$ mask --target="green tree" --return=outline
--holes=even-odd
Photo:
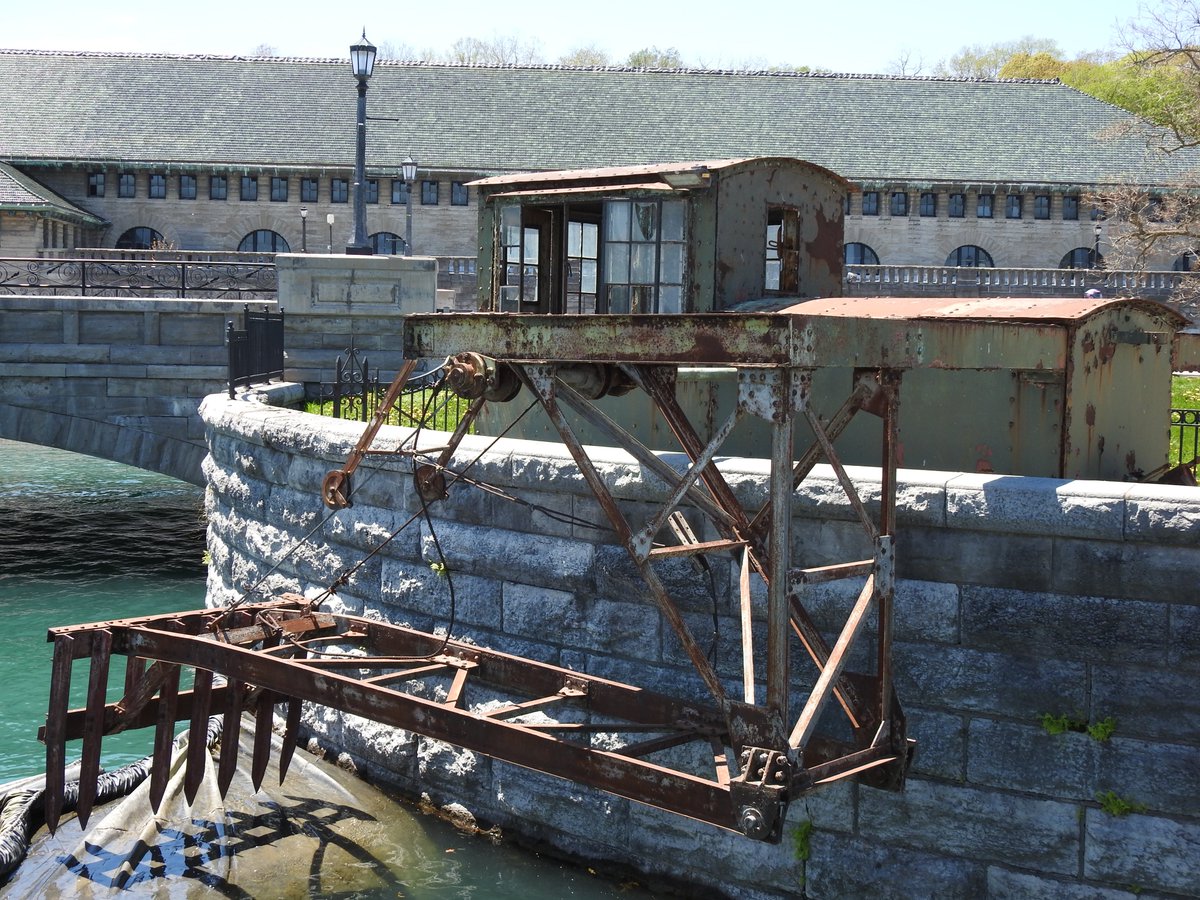
[[[593,45],[577,47],[560,57],[558,61],[559,65],[578,66],[604,66],[611,65],[612,61],[607,52]]]
[[[638,68],[656,68],[665,69],[686,67],[678,49],[672,48],[661,50],[656,46],[631,52],[626,63],[629,67]]]
[[[1043,53],[1055,58],[1062,57],[1062,52],[1055,40],[1026,36],[1017,40],[985,45],[976,45],[965,47],[947,60],[938,63],[933,74],[943,76],[984,79],[996,79],[1007,62],[1018,54],[1035,55]]]

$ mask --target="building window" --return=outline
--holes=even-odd
[[[209,195],[211,200],[227,200],[228,182],[226,176],[214,175],[210,175],[210,190]]]
[[[456,181],[451,181],[451,205],[458,206],[467,206],[469,194],[465,183]]]
[[[1064,195],[1063,199],[1062,216],[1063,221],[1074,221],[1079,219],[1079,200],[1077,196]]]
[[[994,263],[991,257],[983,248],[973,245],[965,245],[959,247],[947,256],[946,266],[965,267],[993,267]]]
[[[133,198],[136,194],[136,184],[135,175],[131,173],[120,173],[118,177],[118,196],[122,198]]]
[[[409,198],[409,183],[401,179],[393,179],[391,182],[391,203],[394,205],[406,205]]]
[[[388,232],[381,232],[370,235],[369,239],[374,253],[378,255],[405,255],[405,242],[399,235]]]
[[[378,179],[367,179],[365,186],[365,203],[372,204],[378,204],[379,200],[379,184]]]
[[[977,218],[992,218],[993,214],[993,195],[988,193],[981,193],[977,195]]]
[[[151,174],[149,177],[148,196],[153,199],[164,199],[166,196],[166,178],[165,174]]]
[[[1078,247],[1063,256],[1059,264],[1060,269],[1090,269],[1103,267],[1103,256],[1096,257],[1094,247]]]
[[[349,195],[349,183],[347,179],[335,178],[330,181],[331,203],[347,203]]]
[[[920,217],[935,217],[937,214],[937,194],[933,192],[923,192],[920,197]]]
[[[870,246],[863,243],[852,242],[844,245],[844,262],[848,265],[879,265],[878,255]]]
[[[1035,219],[1042,220],[1048,220],[1050,217],[1050,195],[1035,195],[1034,200],[1034,213]]]
[[[197,176],[184,174],[179,177],[179,199],[193,200],[197,198]]]
[[[258,184],[256,176],[242,176],[240,180],[240,200],[245,201],[256,201]]]
[[[1197,270],[1197,257],[1195,253],[1188,251],[1175,258],[1172,265],[1172,270],[1180,272],[1193,272]]]
[[[799,293],[800,263],[800,217],[798,209],[791,207],[768,207],[767,234],[765,260],[765,279],[764,286],[767,291],[776,291],[788,294]]]
[[[905,192],[893,192],[890,196],[889,204],[890,210],[890,214],[895,217],[902,217],[908,215],[908,194]]]
[[[680,314],[683,310],[684,249],[686,201],[646,201],[610,200],[605,202],[603,228],[604,312],[620,314],[656,313]]]
[[[843,200],[843,208],[844,216],[849,216],[851,213],[851,194],[845,194]]]
[[[308,203],[314,203],[318,201],[318,178],[306,177],[301,179],[300,185],[301,195],[301,202]]]
[[[956,218],[964,217],[965,213],[965,194],[961,193],[950,193],[948,199],[948,216]]]
[[[105,191],[105,174],[102,172],[94,172],[88,174],[87,185],[87,196],[92,197],[104,197]]]
[[[421,203],[424,205],[438,205],[439,199],[439,182],[432,180],[423,180],[421,183]]]
[[[862,193],[862,216],[877,216],[879,213],[879,193],[876,191],[867,191]]]
[[[286,202],[288,199],[288,193],[289,187],[288,178],[284,177],[272,176],[270,183],[270,200],[274,202]]]
[[[115,249],[144,250],[150,250],[156,245],[161,245],[165,243],[162,234],[151,228],[142,226],[129,229],[118,238],[115,245]]]
[[[290,248],[287,241],[280,234],[268,229],[259,229],[246,235],[239,244],[238,251],[243,252],[288,252]]]
[[[1021,219],[1023,208],[1023,197],[1019,194],[1008,194],[1006,197],[1006,218],[1011,219]]]

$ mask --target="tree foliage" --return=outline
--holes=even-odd
[[[1019,54],[1033,55],[1046,54],[1052,57],[1061,57],[1062,52],[1055,40],[1026,36],[1017,40],[985,45],[976,45],[965,47],[948,59],[938,63],[934,70],[934,74],[943,76],[984,79],[990,79],[998,77],[1002,68],[1013,57]]]
[[[634,51],[630,54],[626,62],[627,66],[635,68],[656,68],[660,69],[683,68],[685,64],[679,51],[673,47],[662,50],[655,46]]]

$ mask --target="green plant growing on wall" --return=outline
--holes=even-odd
[[[1060,735],[1068,732],[1085,733],[1098,742],[1107,742],[1116,731],[1117,721],[1114,717],[1109,716],[1092,723],[1082,718],[1072,717],[1065,714],[1043,713],[1040,719],[1041,726],[1048,735]]]
[[[1097,793],[1096,797],[1102,811],[1113,817],[1122,817],[1134,813],[1142,813],[1148,808],[1143,804],[1121,797],[1112,790]]]
[[[1107,717],[1087,726],[1087,734],[1093,739],[1099,742],[1107,742],[1116,730],[1117,722],[1115,718],[1111,717]]]
[[[811,839],[814,823],[810,820],[804,820],[798,824],[792,833],[793,842],[796,859],[802,862],[807,862],[811,855]]]

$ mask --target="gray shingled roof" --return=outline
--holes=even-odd
[[[95,225],[107,224],[104,220],[74,205],[64,198],[7,164],[0,162],[0,209],[9,210],[33,211],[84,224]]]
[[[424,166],[481,173],[633,164],[675,160],[768,155],[800,157],[861,182],[1092,184],[1126,182],[1166,184],[1200,165],[1196,152],[1163,156],[1149,150],[1146,134],[1110,135],[1129,114],[1056,82],[546,67],[467,67],[381,61],[369,85],[368,114],[400,118],[398,122],[372,121],[368,127],[368,158],[373,171],[398,171],[400,159],[410,153]],[[155,165],[347,167],[354,153],[355,82],[345,60],[0,51],[0,82],[4,113],[0,120],[0,158],[23,165],[60,160]]]

